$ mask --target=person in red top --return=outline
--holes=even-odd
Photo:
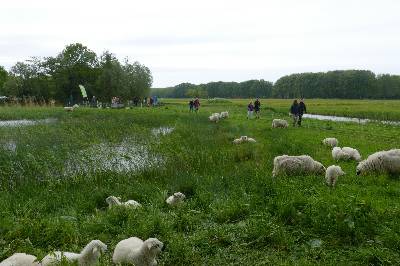
[[[194,107],[196,112],[198,112],[200,104],[200,102],[198,98],[196,97],[195,101],[194,102]]]

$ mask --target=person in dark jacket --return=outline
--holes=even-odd
[[[189,101],[189,111],[192,112],[194,111],[194,100],[193,99]]]
[[[256,118],[258,118],[259,120],[260,116],[260,106],[261,104],[259,98],[257,98],[254,104],[254,112],[255,110]]]
[[[297,101],[298,100],[294,100],[292,105],[290,109],[290,113],[293,119],[293,126],[295,127],[297,123],[299,115],[299,105]]]
[[[298,125],[301,126],[302,118],[303,114],[307,112],[306,110],[306,106],[304,102],[304,100],[302,97],[299,104],[299,110],[298,121]]]

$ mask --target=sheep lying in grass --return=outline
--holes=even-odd
[[[256,140],[253,138],[251,138],[246,136],[242,136],[239,138],[234,140],[233,143],[236,144],[240,144],[245,142],[256,143]]]
[[[281,155],[283,156],[278,156],[274,158],[274,167],[272,173],[274,177],[278,176],[282,174],[290,175],[301,174],[321,174],[325,173],[325,168],[320,162],[316,161],[311,157],[307,155],[295,156]]]
[[[106,202],[108,203],[109,207],[110,208],[114,206],[123,206],[135,208],[135,209],[141,207],[142,205],[136,201],[134,200],[129,200],[125,202],[121,202],[120,200],[122,199],[120,197],[110,196],[106,198]]]
[[[96,265],[101,254],[101,252],[105,252],[107,250],[107,246],[99,240],[93,240],[88,244],[87,244],[80,254],[68,252],[57,251],[53,253],[49,254],[43,258],[42,263],[43,266],[52,265],[57,265],[64,260],[70,263],[76,263],[80,266],[85,266]]]
[[[212,123],[213,122],[217,123],[220,119],[220,114],[218,113],[213,113],[210,117],[209,115],[209,119]]]
[[[162,251],[164,246],[162,242],[155,238],[150,238],[144,241],[136,237],[132,237],[121,241],[116,245],[113,255],[113,262],[119,265],[123,263],[132,264],[136,266],[153,266],[157,265],[156,257]]]
[[[68,112],[72,112],[74,109],[74,107],[64,107],[64,110]]]
[[[330,186],[334,187],[336,183],[339,176],[345,175],[345,173],[341,168],[340,166],[332,165],[333,166],[329,166],[326,170],[325,178],[326,182],[327,185]]]
[[[332,148],[338,146],[339,144],[338,140],[335,138],[324,138],[326,139],[322,140],[322,142],[324,145],[332,147]]]
[[[32,255],[24,253],[16,253],[6,259],[1,262],[0,261],[0,266],[39,266],[42,265],[38,262],[36,257]]]
[[[175,206],[181,203],[186,197],[183,193],[179,192],[177,192],[175,193],[166,199],[166,203],[172,206]]]
[[[356,173],[357,175],[369,173],[383,173],[396,174],[400,174],[400,149],[394,149],[387,151],[383,151],[377,152],[371,155],[365,160],[359,163],[356,169]]]
[[[220,118],[223,119],[230,117],[229,116],[229,115],[228,111],[225,111],[220,113]]]
[[[288,122],[286,120],[280,119],[273,119],[272,124],[272,128],[287,128],[288,126]]]

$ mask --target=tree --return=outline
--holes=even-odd
[[[3,88],[4,83],[6,82],[8,77],[8,72],[3,68],[5,67],[0,66],[0,95]]]
[[[64,102],[71,94],[74,99],[81,99],[81,94],[78,85],[80,84],[84,85],[88,92],[88,93],[93,95],[96,80],[97,80],[99,70],[98,65],[97,55],[85,46],[79,43],[68,45],[56,58],[50,57],[46,59],[45,67],[47,68],[47,73],[53,77],[57,88],[57,99]]]
[[[99,74],[97,79],[95,88],[93,92],[96,97],[102,101],[109,101],[113,96],[122,95],[123,91],[124,73],[121,65],[115,56],[106,50],[100,58],[99,67]]]
[[[123,90],[121,95],[127,99],[131,99],[135,97],[141,98],[149,94],[153,79],[150,70],[146,66],[142,65],[138,62],[135,62],[131,65],[126,58],[125,63],[122,67],[123,71]]]

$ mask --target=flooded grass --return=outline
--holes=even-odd
[[[275,118],[288,119],[285,103],[277,107],[286,112],[264,108],[268,104],[262,100],[261,119],[246,120],[246,100],[234,100],[230,103],[202,103],[199,113],[189,113],[185,100],[159,107],[125,110],[80,108],[68,114],[60,108],[3,109],[0,113],[1,120],[40,120],[52,117],[58,119],[56,123],[40,123],[30,126],[0,127],[0,261],[16,252],[26,252],[41,258],[53,250],[68,250],[78,252],[92,239],[99,239],[108,245],[109,251],[102,255],[99,265],[112,265],[112,251],[120,240],[134,235],[143,239],[156,237],[167,244],[159,259],[159,265],[353,265],[400,264],[399,201],[400,181],[398,176],[374,175],[356,176],[356,162],[338,162],[347,175],[338,179],[336,189],[325,186],[324,176],[301,176],[272,178],[273,157],[284,154],[295,155],[308,154],[326,166],[338,163],[331,157],[331,150],[320,143],[325,137],[337,137],[341,145],[357,148],[364,157],[377,151],[398,148],[400,141],[397,127],[376,123],[349,123],[310,119],[304,119],[302,128],[271,129],[271,121]],[[111,194],[126,200],[133,199],[141,203],[143,207],[134,211],[122,208],[109,209],[105,200]],[[186,195],[185,203],[176,208],[168,208],[165,198],[178,190]],[[208,114],[228,110],[230,117],[215,124],[208,121]],[[258,143],[231,144],[235,137],[244,135],[254,137]],[[309,113],[315,113],[311,105]]]

